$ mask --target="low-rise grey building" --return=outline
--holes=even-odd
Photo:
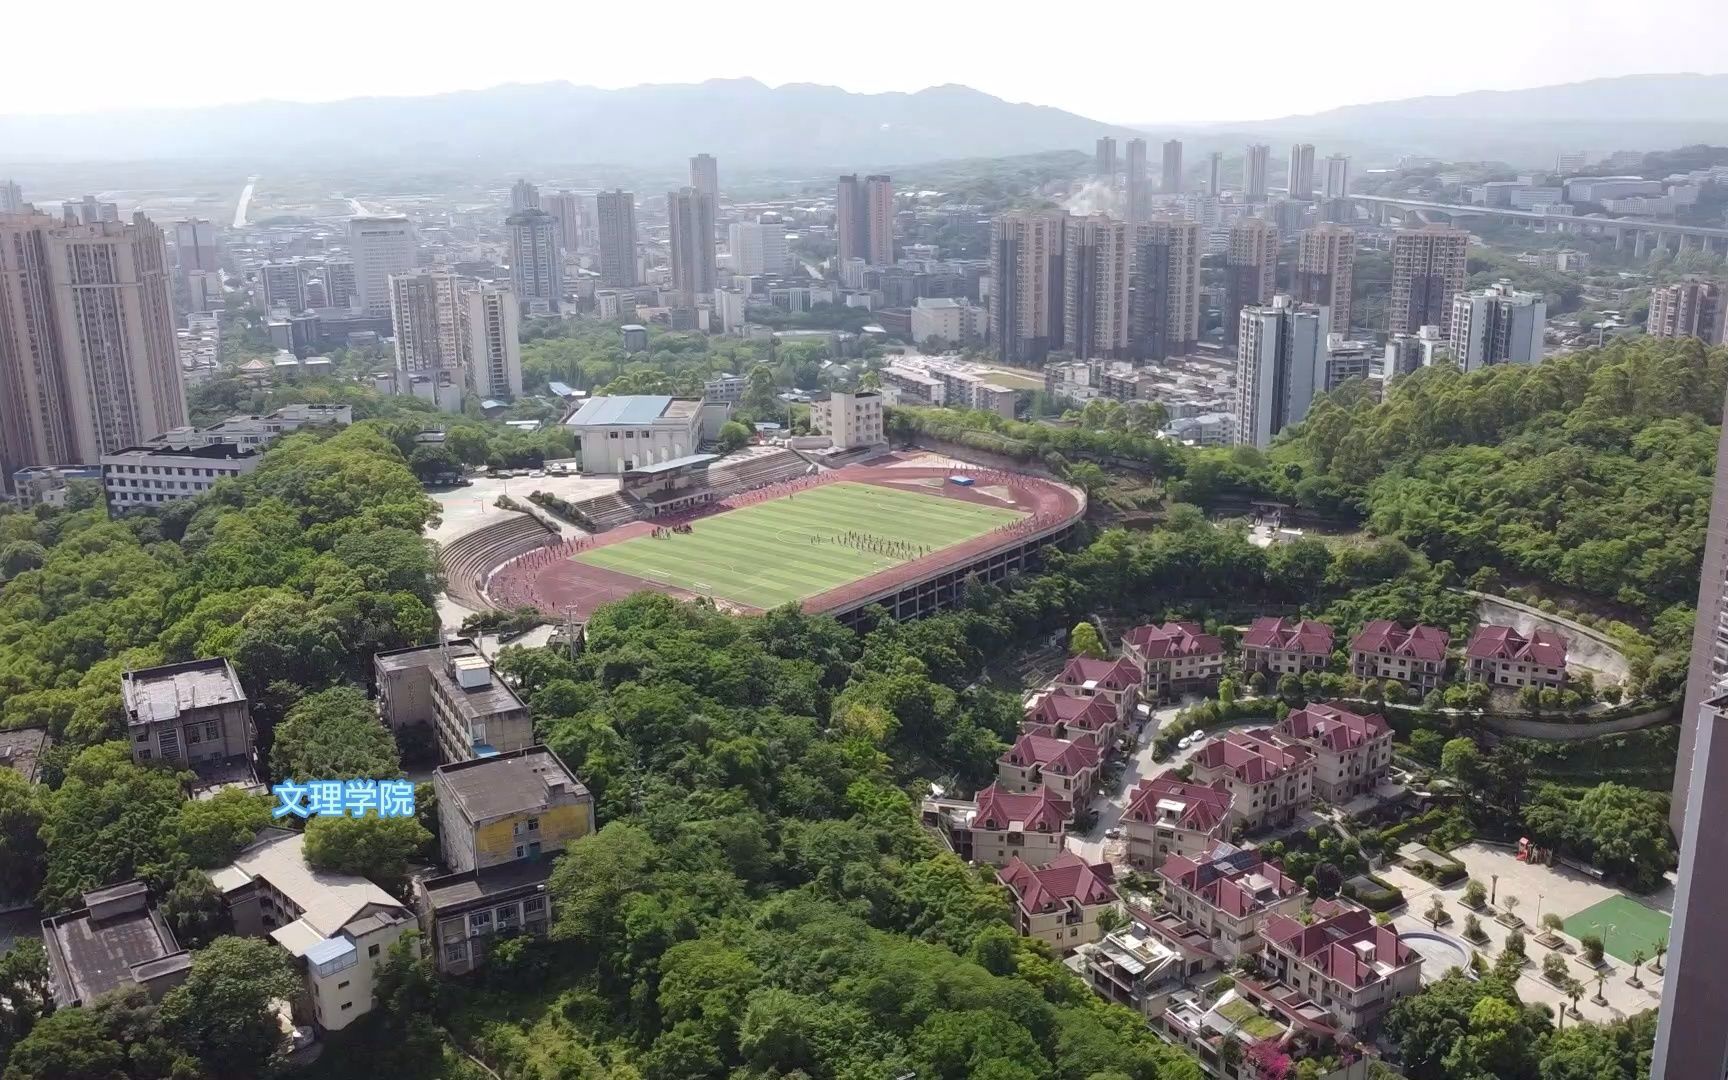
[[[185,761],[196,767],[217,766],[238,760],[252,762],[256,741],[247,695],[232,665],[224,658],[218,657],[125,672],[120,683],[133,761]]]
[[[190,964],[190,954],[179,946],[169,925],[149,900],[147,887],[142,881],[134,880],[83,893],[84,907],[42,920],[42,933],[48,962],[50,985],[55,1004],[64,1008],[84,1005],[112,991],[138,985],[156,1000],[183,980]]]
[[[443,762],[459,762],[523,749],[533,744],[532,723],[528,708],[508,685],[496,678],[489,664],[468,639],[456,639],[439,644],[381,652],[374,660],[380,715],[394,733],[415,725],[430,726]]]

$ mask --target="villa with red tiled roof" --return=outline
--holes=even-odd
[[[1164,699],[1188,690],[1214,689],[1222,673],[1225,651],[1221,639],[1205,632],[1197,622],[1171,622],[1160,626],[1147,624],[1133,628],[1125,634],[1122,641],[1124,656],[1132,662],[1141,673],[1143,696],[1152,699]]]
[[[1467,646],[1467,679],[1496,686],[1521,687],[1528,685],[1559,690],[1567,681],[1568,640],[1548,629],[1537,628],[1527,637],[1514,628],[1494,625],[1482,625],[1476,629]]]
[[[1077,738],[1082,735],[1089,735],[1107,755],[1116,749],[1123,732],[1123,725],[1112,703],[1100,696],[1085,697],[1073,695],[1060,687],[1039,695],[1023,722],[1022,729],[1065,739]]]
[[[1073,852],[1065,852],[1048,865],[1038,870],[1016,858],[998,872],[998,880],[1011,891],[1016,905],[1016,927],[1022,935],[1043,940],[1052,946],[1060,955],[1096,941],[1103,935],[1097,921],[1100,912],[1115,905],[1118,897],[1113,887],[1113,868],[1108,862],[1092,864]]]
[[[1260,932],[1265,945],[1261,962],[1273,979],[1284,985],[1269,987],[1267,992],[1287,1002],[1292,993],[1331,1010],[1338,1028],[1360,1034],[1371,1028],[1394,1001],[1420,990],[1422,956],[1403,941],[1392,925],[1377,925],[1367,909],[1329,905],[1316,908],[1319,920],[1305,924],[1283,913],[1268,916]]]
[[[1247,672],[1261,671],[1274,678],[1284,675],[1323,670],[1330,661],[1334,639],[1334,631],[1329,625],[1311,620],[1295,620],[1271,617],[1261,617],[1255,619],[1241,641],[1243,669]]]
[[[1312,799],[1315,761],[1312,751],[1302,746],[1279,744],[1268,729],[1233,731],[1209,741],[1190,759],[1193,779],[1203,784],[1222,783],[1231,795],[1233,818],[1247,829],[1287,822]]]
[[[1259,949],[1261,925],[1277,913],[1293,916],[1301,910],[1306,894],[1295,880],[1286,875],[1279,863],[1264,858],[1259,851],[1221,844],[1211,853],[1195,858],[1171,854],[1157,870],[1165,884],[1163,896],[1166,907],[1207,935],[1213,941],[1213,950],[1230,962]]]
[[[1390,679],[1400,682],[1421,694],[1439,688],[1445,677],[1450,636],[1446,630],[1418,624],[1407,630],[1393,620],[1373,620],[1350,643],[1351,673],[1362,679]]]
[[[1155,869],[1171,854],[1198,856],[1211,850],[1221,841],[1227,839],[1232,825],[1230,792],[1223,782],[1207,785],[1187,782],[1168,771],[1152,779],[1143,779],[1131,793],[1120,822],[1125,832],[1128,863],[1140,869]]]
[[[1102,758],[1098,744],[1088,736],[1070,740],[1029,733],[1022,735],[998,760],[998,782],[1001,787],[1012,793],[1030,793],[1048,785],[1059,798],[1082,803],[1091,794]]]
[[[973,800],[926,798],[922,809],[925,824],[937,830],[961,859],[1001,867],[1016,857],[1034,868],[1049,864],[1065,850],[1066,826],[1072,815],[1072,804],[1043,786],[1028,794],[1008,792],[994,784],[979,791]]]
[[[1121,723],[1127,723],[1138,699],[1141,680],[1139,669],[1126,657],[1109,660],[1081,656],[1070,659],[1054,682],[1068,694],[1078,697],[1099,697],[1109,703]]]
[[[1289,713],[1274,729],[1288,741],[1304,747],[1313,753],[1316,764],[1313,780],[1314,795],[1329,802],[1342,803],[1374,789],[1390,768],[1393,730],[1379,714],[1360,715],[1332,704],[1314,703]]]

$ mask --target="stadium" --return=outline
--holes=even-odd
[[[749,614],[790,603],[852,623],[877,603],[901,619],[951,606],[968,580],[996,581],[1027,567],[1045,546],[1065,539],[1085,512],[1084,493],[1053,481],[922,455],[891,455],[865,463],[826,469],[798,459],[796,470],[752,465],[744,474],[762,481],[741,491],[707,455],[694,455],[626,472],[618,492],[580,508],[584,525],[604,531],[575,535],[520,523],[516,542],[495,547],[501,557],[466,566],[463,552],[445,551],[446,574],[469,579],[463,602],[491,608],[535,607],[558,619],[584,619],[601,605],[647,589],[683,599],[705,598],[724,610]]]

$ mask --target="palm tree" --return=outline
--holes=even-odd
[[[1596,978],[1597,984],[1597,990],[1594,1000],[1599,1004],[1605,1004],[1606,1002],[1603,992],[1606,976],[1605,972],[1598,971]]]
[[[1662,962],[1668,946],[1668,942],[1665,936],[1654,947],[1655,958],[1651,968],[1658,973],[1663,973],[1665,969]]]
[[[1517,896],[1509,895],[1502,903],[1503,908],[1508,916],[1515,918],[1515,911],[1520,901]]]
[[[1581,1019],[1581,1015],[1578,1010],[1577,1003],[1579,998],[1583,995],[1585,988],[1576,978],[1568,977],[1564,990],[1565,995],[1572,1001],[1572,1012],[1574,1017]]]
[[[1439,923],[1446,915],[1445,906],[1440,896],[1434,895],[1425,916],[1437,930]]]
[[[1637,972],[1647,959],[1646,954],[1641,950],[1635,950],[1631,958],[1632,972],[1628,979],[1628,984],[1635,987],[1642,987],[1642,983]]]

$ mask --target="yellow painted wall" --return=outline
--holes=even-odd
[[[593,830],[592,803],[582,802],[553,807],[539,814],[539,829],[537,833],[516,834],[516,825],[525,825],[529,815],[517,815],[485,824],[476,829],[475,844],[478,865],[485,866],[515,858],[515,846],[536,840],[541,844],[543,855],[558,851]]]

